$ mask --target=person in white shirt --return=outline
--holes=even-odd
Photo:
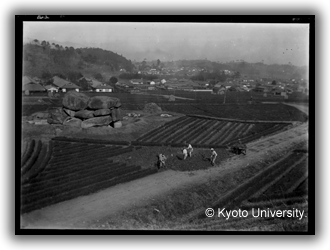
[[[192,155],[193,149],[190,143],[187,148],[188,156],[191,157]]]
[[[159,169],[163,167],[164,168],[166,167],[165,163],[166,159],[167,159],[165,155],[161,154],[159,154],[158,157],[158,167]]]
[[[217,157],[217,155],[216,151],[212,148],[211,149],[211,159],[210,157],[212,166],[214,166],[216,157]]]
[[[182,150],[183,154],[183,160],[185,160],[187,158],[188,152],[186,148],[183,148],[183,152]]]

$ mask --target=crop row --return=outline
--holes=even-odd
[[[23,166],[29,158],[30,158],[34,148],[35,144],[35,140],[34,139],[32,140],[27,142],[27,147],[23,153],[23,155],[21,161],[21,167],[23,167]]]
[[[39,139],[33,149],[33,151],[29,158],[27,159],[25,163],[21,168],[21,175],[23,176],[26,172],[30,170],[34,163],[36,162],[42,147],[42,143]]]
[[[54,171],[45,173],[37,180],[30,185],[23,189],[22,193],[30,193],[36,190],[41,190],[50,187],[47,185],[52,184],[50,185],[61,183],[68,182],[73,180],[77,180],[80,178],[94,175],[98,173],[102,173],[104,171],[113,170],[118,168],[125,167],[125,164],[121,163],[108,162],[98,165],[94,165],[94,166],[86,164],[86,166],[82,168],[74,168],[76,169],[71,168],[65,169],[55,172]]]
[[[68,150],[56,149],[54,153],[54,157],[56,157],[56,159],[63,159],[68,160],[74,158],[83,157],[87,155],[93,155],[99,152],[104,151],[108,152],[124,149],[124,147],[118,146],[104,146],[96,147],[93,145],[87,145],[86,147],[82,148]],[[130,147],[125,147],[128,148],[132,148]]]
[[[115,156],[133,151],[133,146],[128,146],[130,147],[116,149],[108,148],[106,147],[97,151],[92,152],[86,151],[84,155],[79,154],[79,155],[72,156],[69,154],[63,153],[63,156],[59,157],[55,157],[51,162],[54,166],[55,165],[67,166],[80,164],[85,162],[92,163],[94,160],[95,164],[96,164],[98,160],[109,158]]]
[[[222,147],[234,143],[239,138],[245,143],[252,141],[268,134],[276,132],[284,128],[287,124],[268,123],[254,124],[249,123],[235,122],[216,120],[192,117],[189,118],[182,119],[175,123],[168,123],[159,128],[153,130],[134,141],[131,145],[152,146],[157,146],[168,145],[172,146],[176,145],[180,146],[185,144],[186,142],[195,145],[199,145],[202,147]]]
[[[114,168],[102,169],[94,173],[92,172],[82,175],[76,177],[78,178],[71,178],[69,177],[65,179],[61,180],[61,178],[56,178],[48,180],[40,184],[38,184],[34,187],[32,186],[28,188],[28,192],[26,194],[23,190],[23,203],[27,202],[27,203],[35,200],[42,199],[41,197],[46,196],[44,197],[50,196],[71,190],[78,187],[82,187],[102,180],[111,179],[124,174],[142,169],[140,166],[127,166],[123,164],[117,166]]]
[[[166,129],[173,126],[176,126],[176,124],[181,124],[181,123],[192,119],[188,119],[190,118],[186,116],[181,116],[183,117],[180,117],[164,124],[150,132],[148,132],[145,134],[141,136],[136,140],[139,141],[146,141],[146,138],[148,138],[156,135],[160,133]]]
[[[306,167],[305,169],[306,164],[306,160],[303,160],[301,164],[297,164],[292,170],[277,182],[265,191],[262,195],[269,197],[273,194],[280,194],[284,191],[287,190],[294,185],[296,181],[306,174]]]
[[[168,129],[164,129],[163,131],[159,131],[156,135],[151,138],[149,137],[147,141],[151,141],[149,142],[155,141],[160,142],[164,141],[166,142],[173,141],[172,139],[174,138],[183,137],[184,135],[183,131],[187,131],[191,127],[194,122],[194,119],[191,119],[191,117],[186,120],[180,123],[178,123]]]
[[[127,141],[115,141],[96,139],[82,138],[78,138],[60,137],[55,137],[51,139],[55,141],[68,142],[86,143],[97,144],[104,144],[109,145],[107,144],[114,145],[129,145],[129,142]]]
[[[109,179],[99,182],[94,182],[94,183],[74,190],[72,189],[69,191],[60,193],[60,194],[51,197],[47,196],[42,196],[38,199],[33,202],[26,204],[22,205],[22,212],[25,213],[47,206],[58,203],[62,201],[69,200],[80,196],[87,195],[118,184],[123,183],[144,177],[148,175],[156,173],[158,169],[144,169],[146,170],[141,170],[117,177],[113,179]]]
[[[229,209],[237,207],[241,202],[246,200],[251,201],[253,196],[265,187],[274,184],[276,179],[280,178],[285,174],[292,169],[304,159],[304,155],[291,152],[266,168],[253,177],[248,180],[235,189],[229,192],[209,206],[215,208],[221,207],[225,207]],[[198,218],[205,218],[204,211],[201,210],[196,212],[194,216],[198,215]]]

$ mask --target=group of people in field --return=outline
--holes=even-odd
[[[240,139],[239,138],[238,143],[235,144],[232,149],[233,149],[234,153],[240,154],[241,153],[246,154],[246,145],[242,143]],[[182,159],[185,160],[189,157],[190,158],[192,157],[193,149],[192,145],[191,144],[187,144],[187,146],[183,148],[182,149]],[[167,157],[163,154],[159,154],[158,156],[158,160],[157,165],[159,169],[162,168],[166,168],[166,163]],[[210,162],[213,167],[215,165],[215,161],[218,155],[214,148],[209,149],[211,150]]]
[[[193,149],[192,145],[190,144],[188,144],[187,147],[182,148],[182,152],[183,158],[181,159],[186,160],[187,158],[188,157],[192,157]],[[167,157],[163,154],[159,154],[158,157],[158,162],[157,164],[159,169],[162,168],[166,168],[166,163]],[[210,161],[212,166],[214,166],[217,155],[216,151],[212,148],[211,147],[211,152]]]

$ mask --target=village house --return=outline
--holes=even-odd
[[[51,84],[47,85],[44,87],[48,90],[47,91],[52,93],[55,92],[57,93],[59,90],[59,88]]]
[[[113,87],[108,85],[102,84],[100,85],[99,85],[95,87],[93,87],[95,90],[95,92],[113,92]]]
[[[22,91],[24,91],[26,95],[29,95],[31,91],[32,92],[43,92],[47,90],[43,87],[43,86],[36,82],[31,78],[26,76],[23,76],[22,81],[23,86],[22,87]]]
[[[67,92],[71,90],[75,90],[75,91],[79,92],[80,87],[72,83],[57,76],[54,76],[53,79],[53,84],[59,88],[62,92]]]
[[[133,84],[143,84],[143,80],[141,79],[133,79],[129,81]]]

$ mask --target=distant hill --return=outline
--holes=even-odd
[[[34,39],[26,39],[23,48],[23,75],[36,76],[40,78],[46,78],[46,76],[57,74],[66,77],[77,73],[84,74],[84,72],[89,72],[98,68],[106,68],[109,72],[113,71],[117,71],[123,68],[127,71],[131,72],[134,66],[131,61],[120,55],[111,51],[109,51],[97,48],[76,48],[67,46],[63,46],[58,44],[44,41],[41,42]],[[100,72],[94,71],[95,74]]]

